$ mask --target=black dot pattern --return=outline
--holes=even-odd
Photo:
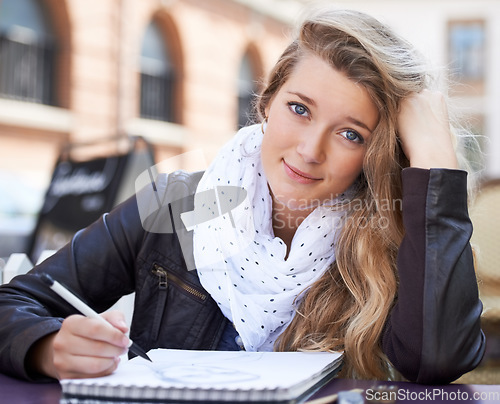
[[[206,171],[197,189],[197,197],[203,192],[218,190],[213,200],[195,200],[195,210],[200,209],[200,218],[214,218],[195,225],[193,235],[194,257],[201,283],[218,304],[225,316],[233,322],[246,349],[250,351],[263,350],[272,350],[275,340],[291,321],[305,292],[325,271],[335,261],[334,248],[336,231],[340,227],[342,212],[323,206],[317,208],[304,220],[297,230],[288,254],[286,243],[275,235],[272,226],[272,199],[260,158],[261,129],[258,125],[242,129],[221,151]],[[229,212],[223,212],[224,198],[231,203],[239,200],[238,190],[245,190],[246,198]]]

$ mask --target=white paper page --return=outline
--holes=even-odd
[[[226,389],[251,390],[285,388],[293,386],[318,374],[331,363],[340,360],[341,353],[315,352],[256,352],[234,351],[196,351],[157,349],[148,352],[151,362],[138,357],[120,364],[117,370],[112,375],[100,378],[71,380],[82,385],[104,384],[110,386],[118,386],[181,387],[201,389],[205,388]]]

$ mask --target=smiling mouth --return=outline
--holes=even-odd
[[[301,171],[296,168],[291,166],[283,159],[284,168],[287,175],[292,179],[300,183],[304,184],[308,184],[321,180],[321,178],[317,178],[310,175]]]

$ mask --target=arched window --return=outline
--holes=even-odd
[[[256,80],[256,76],[248,51],[243,57],[240,65],[238,81],[238,129],[248,124],[252,119],[251,115],[252,111],[254,97],[257,90]]]
[[[174,84],[175,76],[174,68],[167,45],[163,39],[162,33],[155,22],[151,22],[147,28],[143,39],[141,52],[140,65],[141,77],[140,116],[144,118],[173,122],[174,120]]]
[[[49,22],[39,1],[33,0],[0,0],[0,97],[51,105],[54,104],[53,85],[55,46]]]

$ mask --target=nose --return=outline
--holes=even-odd
[[[297,151],[302,157],[306,163],[317,164],[323,163],[326,157],[325,142],[325,131],[310,128],[312,129],[302,134],[299,142],[297,146]]]

